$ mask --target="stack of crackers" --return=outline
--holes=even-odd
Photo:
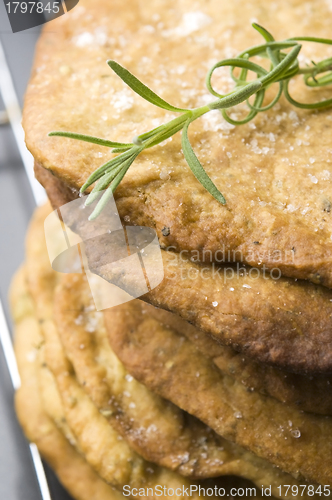
[[[331,13],[328,3],[307,2],[304,17],[301,3],[295,0],[268,5],[260,0],[237,0],[228,3],[179,0],[139,2],[83,0],[71,12],[47,25],[40,39],[33,73],[26,97],[24,120],[27,144],[34,157],[36,175],[47,191],[50,203],[36,210],[27,235],[26,260],[12,282],[11,301],[16,330],[16,351],[22,383],[16,397],[17,415],[28,438],[34,442],[76,500],[94,500],[128,497],[271,496],[285,499],[330,496],[332,453],[332,341],[332,226],[331,219],[332,187],[331,110],[315,112],[292,108],[286,100],[241,128],[226,124],[217,110],[192,127],[192,144],[214,182],[226,194],[227,204],[221,206],[198,182],[183,161],[179,136],[138,156],[114,195],[123,225],[153,227],[159,237],[165,279],[142,297],[98,312],[85,274],[61,274],[52,269],[45,242],[44,221],[52,211],[74,200],[88,175],[113,155],[104,147],[47,135],[51,130],[65,130],[122,142],[171,119],[170,113],[154,107],[129,90],[104,64],[109,57],[117,60],[176,106],[195,107],[208,101],[203,88],[205,72],[215,62],[261,42],[249,24],[255,17],[280,39],[297,35],[330,37]],[[126,291],[131,290],[133,277],[114,267],[93,267],[95,248],[87,255],[93,272]],[[313,99],[297,79],[291,89],[301,102]],[[316,47],[307,46],[308,61],[320,56]],[[227,88],[230,79],[222,73],[218,84]],[[104,244],[98,257],[107,258],[109,248]],[[72,221],[71,230],[80,234],[80,223]],[[315,99],[328,98],[326,88]]]

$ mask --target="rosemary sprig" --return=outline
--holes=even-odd
[[[263,36],[265,43],[250,48],[240,53],[236,58],[226,59],[215,64],[209,71],[206,78],[207,89],[217,99],[207,105],[193,109],[186,109],[173,106],[159,96],[118,63],[112,60],[107,61],[110,68],[135,92],[150,103],[163,109],[181,114],[169,122],[137,136],[129,143],[114,142],[91,136],[62,131],[49,132],[49,136],[59,136],[75,139],[113,148],[111,152],[119,154],[98,168],[87,180],[81,188],[81,193],[85,192],[92,184],[96,183],[86,201],[87,206],[98,198],[101,191],[106,190],[100,199],[91,215],[90,220],[96,219],[104,208],[137,156],[145,150],[161,143],[182,129],[182,150],[187,163],[197,179],[218,202],[225,204],[226,200],[204,169],[191,146],[188,136],[189,125],[195,120],[212,110],[219,109],[226,121],[234,125],[246,124],[258,114],[273,107],[283,94],[292,105],[305,109],[319,109],[332,105],[332,98],[314,103],[300,103],[291,97],[289,91],[289,81],[297,75],[303,75],[304,83],[309,87],[320,87],[332,84],[332,57],[302,68],[299,64],[298,57],[302,45],[297,42],[304,41],[332,45],[332,40],[313,37],[295,37],[279,42],[264,28],[255,23],[251,25]],[[220,94],[213,87],[211,81],[214,71],[222,66],[229,66],[235,85],[235,89],[226,94]],[[249,111],[243,120],[234,120],[228,115],[226,110],[246,100]],[[278,93],[268,105],[263,105],[266,90],[274,83],[279,83]],[[269,70],[249,60],[256,55],[270,60]],[[248,80],[249,70],[257,75],[255,80]],[[256,95],[253,104],[248,101],[251,95]],[[239,77],[235,75],[235,68],[240,68]],[[290,49],[288,53],[283,51]]]

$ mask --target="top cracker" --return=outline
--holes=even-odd
[[[113,2],[81,0],[79,6],[46,26],[39,44],[32,78],[26,95],[24,125],[28,147],[37,161],[72,188],[79,189],[94,170],[113,155],[104,147],[46,135],[54,129],[88,134],[116,141],[128,142],[135,136],[171,119],[176,114],[153,107],[125,86],[106,64],[107,59],[114,58],[165,99],[180,107],[195,107],[211,101],[204,86],[205,74],[215,61],[238,54],[247,47],[261,42],[259,35],[250,26],[254,19],[267,27],[279,41],[292,36],[309,35],[329,38],[332,15],[327,2],[307,1],[305,15],[302,2],[295,0],[268,5],[262,0],[223,2],[217,0],[190,2],[186,0]],[[193,124],[190,139],[197,154],[215,184],[226,195],[227,205],[221,205],[202,187],[189,170],[181,151],[180,133],[164,144],[142,153],[133,164],[115,194],[120,215],[132,224],[155,226],[162,245],[177,251],[185,250],[194,257],[208,262],[241,261],[254,266],[278,267],[285,276],[307,279],[332,288],[332,246],[331,207],[332,201],[331,138],[332,110],[316,111],[298,110],[282,99],[277,107],[260,114],[247,125],[233,127],[226,123],[218,111],[211,112]],[[292,93],[303,103],[330,97],[330,88],[318,90],[306,89],[299,77],[292,86]],[[308,61],[330,55],[332,48],[308,44],[305,50]],[[229,90],[229,75],[221,72],[215,83],[222,92]]]

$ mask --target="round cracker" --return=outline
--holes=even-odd
[[[134,301],[105,311],[106,324],[108,329],[112,347],[129,372],[149,388],[200,419],[224,437],[250,450],[259,456],[263,457],[298,478],[303,478],[314,483],[327,484],[331,481],[331,472],[329,464],[332,459],[332,443],[328,437],[332,432],[332,418],[301,412],[292,406],[281,403],[270,397],[265,397],[257,392],[250,392],[240,383],[219,369],[207,358],[186,338],[173,327],[166,326],[145,312],[140,301]]]
[[[145,460],[134,451],[114,428],[110,425],[106,416],[99,411],[85,391],[77,381],[72,365],[66,357],[53,319],[53,299],[54,287],[58,279],[51,267],[47,256],[43,226],[43,222],[50,210],[49,206],[37,210],[31,223],[27,238],[27,272],[29,288],[36,305],[37,316],[39,320],[45,343],[44,349],[46,362],[54,376],[62,401],[64,413],[69,426],[75,438],[87,461],[102,478],[120,490],[126,485],[137,488],[144,487],[152,488],[161,484],[173,489],[187,487],[191,484],[196,484],[165,468],[157,466]],[[80,280],[80,275],[72,275],[73,280]],[[152,499],[156,494],[150,491]],[[198,494],[193,493],[194,499]]]
[[[34,315],[33,305],[26,288],[24,272],[22,268],[14,278],[11,289],[11,300],[12,312],[15,322],[15,352],[21,379],[21,386],[15,395],[15,400],[17,415],[21,425],[28,439],[36,444],[41,454],[54,470],[62,484],[76,500],[120,500],[123,496],[102,480],[91,467],[69,442],[45,412],[40,395],[39,386],[39,375],[40,363],[38,358],[39,348],[43,341],[38,322]]]
[[[332,415],[332,400],[330,396],[332,380],[332,376],[317,374],[313,376],[293,373],[262,363],[258,363],[249,357],[235,351],[230,347],[220,344],[217,340],[201,331],[179,317],[163,309],[157,308],[145,303],[141,303],[143,310],[163,324],[174,328],[189,339],[207,357],[212,359],[216,366],[220,368],[222,372],[227,373],[245,386],[249,391],[258,391],[265,395],[271,396],[284,403],[294,404],[298,409],[311,413],[326,415]]]
[[[234,473],[223,439],[205,425],[168,401],[155,394],[138,382],[128,373],[112,350],[108,338],[103,319],[103,314],[95,312],[91,294],[87,280],[83,277],[77,278],[72,275],[67,275],[62,280],[56,291],[55,298],[55,316],[58,331],[67,356],[73,364],[77,378],[101,412],[136,451],[148,460],[193,478],[212,477]]]

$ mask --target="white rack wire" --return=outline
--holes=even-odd
[[[16,142],[32,191],[36,204],[39,205],[46,201],[46,195],[44,190],[34,177],[33,168],[33,157],[25,146],[23,129],[21,123],[21,111],[9,68],[6,59],[2,44],[0,39],[0,91],[5,107],[5,111],[2,115],[3,120],[8,119],[11,125]],[[0,340],[10,375],[13,387],[16,391],[20,386],[21,382],[13,347],[12,339],[5,316],[2,304],[0,298]],[[31,443],[30,450],[41,494],[43,500],[52,500],[45,472],[41,458],[37,448],[35,444]]]

